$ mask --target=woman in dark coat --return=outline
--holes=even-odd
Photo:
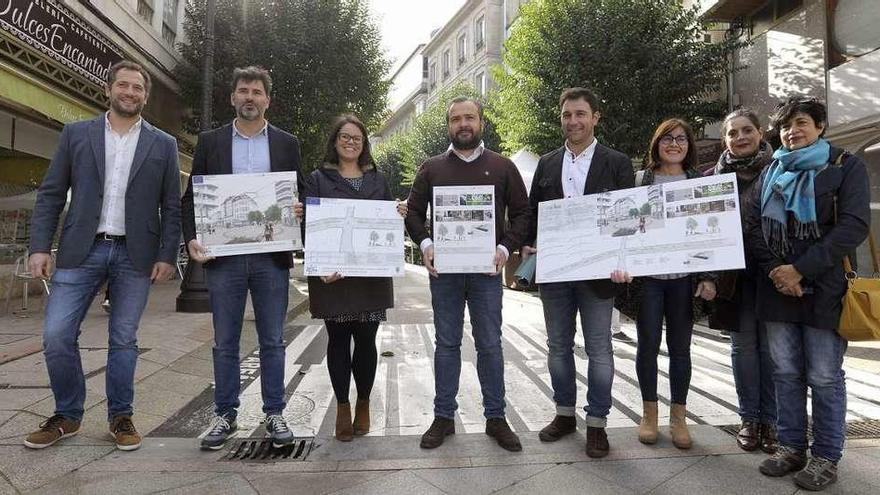
[[[327,360],[331,381],[337,401],[336,438],[341,441],[351,441],[354,435],[365,435],[370,429],[369,399],[375,376],[377,364],[376,334],[380,323],[386,320],[386,309],[393,307],[393,284],[391,278],[373,277],[346,278],[343,274],[335,273],[330,276],[308,277],[310,310],[313,317],[323,319],[328,333]],[[331,129],[323,165],[312,173],[306,185],[306,197],[387,200],[393,199],[386,179],[375,168],[365,127],[354,115],[344,115],[338,119]],[[353,421],[349,399],[349,386],[353,375],[358,394]],[[402,216],[406,215],[406,204],[398,204],[398,211]]]
[[[832,146],[823,138],[827,123],[825,106],[813,98],[790,98],[780,106],[771,120],[771,126],[779,131],[782,145],[773,155],[774,159],[753,190],[755,200],[748,224],[749,245],[758,267],[757,310],[759,318],[765,322],[773,365],[777,402],[778,449],[774,455],[760,464],[760,471],[767,476],[783,476],[795,471],[794,480],[798,486],[811,490],[821,490],[837,479],[837,465],[842,455],[846,423],[846,389],[842,365],[847,343],[836,331],[847,285],[843,265],[844,256],[851,255],[867,236],[870,217],[868,178],[865,163],[857,157]],[[811,455],[807,463],[807,388],[812,394],[812,433]]]
[[[718,281],[718,295],[714,302],[712,326],[730,330],[732,365],[742,424],[737,436],[737,444],[747,452],[759,448],[770,455],[776,450],[776,404],[772,373],[772,365],[765,326],[758,320],[755,310],[756,285],[755,268],[746,242],[745,245],[746,270],[721,272]],[[750,202],[751,191],[760,175],[772,159],[773,149],[763,138],[760,122],[756,114],[748,109],[738,109],[729,114],[722,123],[722,131],[726,149],[722,152],[713,174],[736,173],[743,225],[746,216],[753,206]]]

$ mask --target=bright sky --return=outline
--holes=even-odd
[[[369,0],[373,12],[379,24],[382,34],[382,44],[387,55],[392,62],[392,70],[421,43],[426,43],[429,39],[432,30],[442,27],[465,2],[465,0]]]

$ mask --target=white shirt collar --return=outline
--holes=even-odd
[[[140,116],[133,126],[129,129],[128,134],[139,130],[144,119]],[[105,114],[105,129],[111,132],[115,132],[113,129],[109,119],[109,115],[110,111],[108,110]],[[123,135],[118,133],[116,134]]]
[[[574,153],[569,147],[567,139],[565,145],[565,149],[568,156],[572,161],[576,161],[582,158],[588,157],[592,157],[595,151],[598,141],[594,136],[592,143],[579,154],[576,157]]]
[[[233,136],[237,135],[245,139],[249,139],[251,138],[240,132],[237,126],[238,118],[234,118],[232,127],[233,129]],[[266,135],[268,127],[268,121],[264,119],[264,125],[261,129],[256,135]],[[255,136],[250,136],[253,137]]]
[[[478,146],[471,155],[466,157],[462,154],[451,144],[450,145],[447,151],[453,153],[457,156],[462,160],[469,163],[474,161],[481,156],[485,149],[484,141],[481,141]]]

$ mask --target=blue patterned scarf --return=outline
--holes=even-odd
[[[789,150],[783,146],[773,153],[774,160],[770,165],[763,184],[761,200],[762,227],[764,238],[771,250],[780,257],[790,251],[787,228],[788,211],[792,213],[793,220],[792,233],[797,239],[820,238],[820,233],[817,222],[814,185],[816,175],[827,165],[830,155],[830,145],[826,140],[820,139],[809,146],[795,150]]]

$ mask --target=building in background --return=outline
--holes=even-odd
[[[39,184],[55,151],[62,126],[68,122],[94,117],[106,109],[103,84],[110,66],[125,57],[143,64],[152,77],[153,87],[144,113],[147,120],[179,138],[184,169],[188,169],[191,141],[181,133],[181,118],[183,110],[177,85],[171,71],[181,60],[174,44],[181,42],[184,2],[179,0],[118,0],[114,1],[4,0],[0,5],[0,210],[4,209],[2,198],[31,193]]]
[[[445,89],[462,81],[469,83],[485,97],[494,85],[491,75],[491,66],[502,63],[501,56],[504,41],[508,38],[518,16],[520,7],[529,0],[467,0],[448,22],[433,32],[427,43],[421,44],[398,67],[392,77],[392,88],[389,94],[390,116],[378,131],[371,137],[375,144],[400,132],[408,131],[416,117],[437,100],[438,95]]]
[[[732,63],[743,68],[731,74],[727,83],[730,108],[744,106],[755,110],[766,124],[777,102],[790,95],[813,95],[828,104],[828,121],[826,136],[831,142],[861,156],[868,165],[871,188],[872,225],[874,232],[880,232],[880,81],[880,9],[876,0],[702,0],[701,15],[708,20],[728,23],[727,35],[750,41],[750,45],[738,51]],[[859,253],[860,268],[870,271],[867,251],[864,247]]]

